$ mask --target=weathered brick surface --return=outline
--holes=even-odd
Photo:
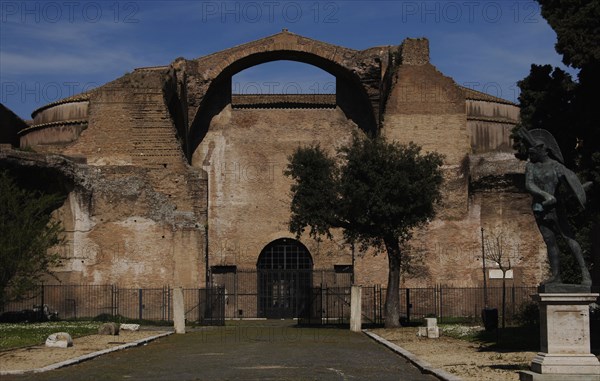
[[[434,221],[416,233],[406,252],[411,258],[412,273],[403,276],[403,287],[441,285],[472,286],[481,284],[481,229],[501,229],[520,250],[515,265],[515,284],[533,285],[540,281],[546,269],[541,241],[530,212],[529,198],[519,184],[524,167],[496,153],[509,151],[508,129],[518,120],[517,110],[512,103],[460,87],[430,64],[427,39],[407,39],[399,46],[374,47],[360,52],[284,32],[196,59],[178,59],[168,66],[139,69],[97,89],[38,110],[35,128],[21,131],[21,143],[41,152],[63,155],[80,164],[58,165],[74,182],[73,190],[56,216],[65,223],[68,240],[59,274],[63,281],[77,283],[118,283],[125,286],[159,287],[167,284],[194,287],[203,284],[207,243],[209,264],[255,268],[260,251],[273,240],[293,237],[288,228],[291,181],[283,175],[288,157],[297,146],[318,143],[330,152],[347,143],[353,132],[380,132],[388,138],[406,143],[411,141],[445,156],[443,202]],[[279,59],[289,59],[314,65],[336,76],[337,95],[232,98],[230,77],[245,68]],[[351,250],[337,231],[334,240],[315,241],[306,236],[299,238],[313,257],[315,269],[352,264]],[[360,284],[387,283],[387,256],[383,253],[355,250],[356,281]],[[26,165],[26,156],[11,160]],[[82,117],[77,129],[69,122]],[[49,160],[37,162],[39,166],[52,166]],[[3,152],[0,161],[9,159]]]

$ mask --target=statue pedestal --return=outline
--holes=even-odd
[[[563,381],[572,380],[600,381],[600,362],[590,351],[590,340],[589,305],[597,300],[599,294],[585,293],[541,293],[534,296],[540,307],[541,343],[541,352],[532,360],[531,371],[520,372],[520,381],[559,380]]]

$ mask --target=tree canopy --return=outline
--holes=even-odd
[[[546,0],[536,0],[540,3],[542,15],[557,34],[556,51],[563,56],[563,62],[567,65],[577,68],[583,68],[588,65],[600,62],[600,0],[570,0],[566,1]]]
[[[49,195],[19,187],[6,171],[0,171],[0,305],[9,300],[18,298],[37,286],[41,277],[48,272],[49,267],[57,263],[58,255],[48,250],[62,242],[62,228],[60,223],[51,217],[51,212],[60,205],[61,199],[58,195]]]
[[[584,248],[590,248],[593,252],[592,258],[597,268],[595,282],[600,281],[600,240],[594,237],[600,236],[600,114],[597,110],[597,93],[600,88],[600,0],[578,0],[568,1],[538,0],[541,6],[541,13],[557,34],[556,51],[562,55],[565,64],[579,70],[576,80],[559,68],[554,68],[550,65],[532,65],[529,75],[518,83],[521,90],[519,98],[521,109],[521,121],[520,126],[528,129],[541,128],[548,130],[555,136],[565,159],[565,164],[571,168],[583,179],[593,182],[593,186],[588,193],[588,202],[585,213],[580,213],[576,208],[570,209],[572,220],[577,227],[578,239]],[[516,148],[520,148],[517,140]]]
[[[399,298],[399,283],[402,254],[401,247],[411,236],[412,230],[425,224],[435,216],[435,206],[441,199],[440,189],[443,179],[441,168],[442,156],[437,153],[422,154],[420,147],[412,143],[405,145],[395,142],[388,142],[382,137],[369,138],[354,135],[350,145],[339,149],[335,157],[328,154],[318,145],[298,148],[289,158],[286,174],[294,180],[292,187],[291,219],[289,225],[290,231],[299,236],[308,228],[310,236],[317,238],[321,236],[332,237],[332,229],[341,228],[346,239],[350,242],[357,242],[367,246],[384,247],[388,255],[389,271],[386,305],[386,327],[399,326],[400,311]]]

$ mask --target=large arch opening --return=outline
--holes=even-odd
[[[279,50],[252,54],[233,62],[219,73],[212,81],[197,109],[195,117],[190,125],[189,136],[190,143],[188,157],[190,159],[208,131],[212,119],[217,115],[228,105],[232,103],[232,77],[248,68],[275,61],[293,61],[314,66],[330,74],[335,80],[335,105],[341,109],[348,119],[352,120],[359,128],[369,135],[375,135],[378,130],[378,126],[372,104],[366,91],[357,75],[350,70],[330,60],[312,53],[301,51]]]
[[[262,250],[257,261],[258,283],[258,316],[268,318],[292,318],[300,316],[308,306],[312,282],[313,260],[308,250],[303,244],[296,240],[288,238],[281,238],[270,243]]]
[[[232,76],[232,92],[233,96],[240,95],[306,95],[323,94],[336,95],[336,78],[329,73],[313,65],[287,60],[280,60],[265,63],[248,68],[241,71]]]

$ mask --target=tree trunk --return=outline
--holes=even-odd
[[[398,240],[393,238],[384,239],[389,262],[388,281],[385,306],[385,328],[391,328],[400,327],[400,296],[399,298],[400,275],[401,255]]]

